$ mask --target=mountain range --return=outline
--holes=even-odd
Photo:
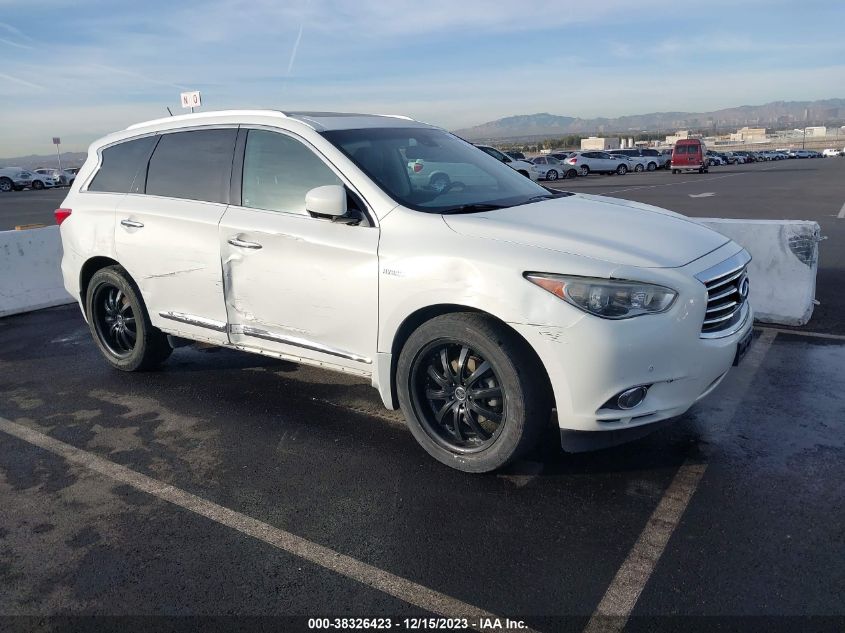
[[[500,140],[557,136],[569,134],[598,135],[609,133],[670,132],[680,129],[713,130],[723,131],[747,125],[754,127],[790,127],[807,124],[845,123],[845,99],[836,98],[816,101],[779,101],[755,106],[747,105],[706,112],[659,112],[610,118],[582,118],[544,113],[511,116],[463,129],[453,130],[456,135],[473,140]]]

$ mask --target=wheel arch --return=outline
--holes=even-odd
[[[86,299],[88,287],[92,278],[97,271],[109,266],[120,265],[117,261],[109,257],[103,256],[96,256],[87,260],[82,266],[80,270],[79,279],[80,303],[84,313],[85,311]]]
[[[536,359],[542,369],[549,391],[550,397],[554,399],[554,394],[547,371],[539,355],[528,340],[506,322],[492,313],[466,305],[450,303],[441,303],[420,308],[408,315],[397,328],[393,336],[390,352],[390,365],[389,382],[386,390],[381,386],[382,396],[385,404],[390,404],[394,410],[399,407],[397,391],[397,368],[399,356],[407,340],[416,329],[424,323],[432,319],[446,314],[466,312],[478,314],[491,318],[500,326],[512,333]]]

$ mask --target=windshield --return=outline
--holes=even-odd
[[[416,210],[436,213],[451,212],[467,212],[518,205],[555,195],[492,156],[447,132],[429,128],[372,128],[323,132],[323,136],[342,151],[384,191],[402,205]]]

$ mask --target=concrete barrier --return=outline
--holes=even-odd
[[[44,228],[16,231],[0,231],[0,317],[73,302],[71,297],[64,288],[60,268],[62,249],[58,225]]]
[[[695,220],[730,238],[745,248],[753,257],[749,270],[750,289],[749,300],[755,312],[755,321],[796,326],[805,325],[811,317],[815,303],[815,291],[818,262],[818,244],[821,240],[819,223],[811,221],[753,220],[706,218]]]

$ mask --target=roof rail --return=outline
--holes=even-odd
[[[233,116],[249,114],[253,115],[258,114],[265,116],[273,116],[281,118],[288,118],[285,113],[277,110],[220,110],[206,112],[185,114],[159,118],[134,124],[127,127],[126,130],[132,130],[164,123],[190,120],[195,119],[210,119],[228,116]]]

